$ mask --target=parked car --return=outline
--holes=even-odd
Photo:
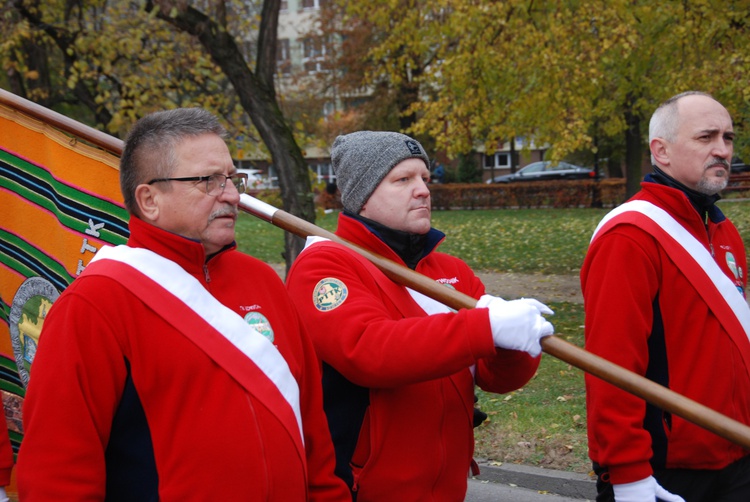
[[[267,188],[270,186],[266,178],[263,177],[261,170],[255,169],[249,169],[241,168],[236,170],[239,173],[244,173],[248,175],[247,186],[249,190],[256,189],[262,189]]]
[[[554,165],[549,161],[538,161],[530,164],[520,169],[515,173],[494,177],[485,183],[506,183],[520,181],[564,180],[579,179],[592,179],[596,177],[595,171],[591,169],[575,165],[565,162],[560,162]]]

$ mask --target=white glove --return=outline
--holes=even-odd
[[[524,351],[536,358],[541,352],[540,338],[554,334],[554,327],[540,314],[554,314],[551,309],[537,300],[524,298],[508,301],[489,295],[484,295],[477,301],[476,308],[488,308],[494,344],[498,347],[508,349]]]
[[[5,487],[0,487],[0,502],[9,502],[9,499],[6,493]]]
[[[685,502],[681,496],[673,494],[661,487],[652,475],[639,481],[623,484],[614,484],[613,487],[616,502],[652,502],[658,499],[665,502]]]

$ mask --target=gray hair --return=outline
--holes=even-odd
[[[686,91],[673,96],[660,104],[651,117],[649,125],[649,145],[654,138],[661,138],[671,143],[674,141],[679,127],[679,112],[677,104],[681,98],[694,95],[707,97],[714,99],[710,94],[699,91]],[[652,154],[651,159],[652,164],[655,164],[655,160]]]
[[[175,147],[185,139],[206,134],[215,134],[226,140],[229,134],[212,113],[200,108],[180,108],[152,113],[138,120],[128,134],[120,160],[120,186],[126,208],[132,215],[137,213],[137,205],[135,199],[135,191],[138,185],[154,178],[169,177],[176,165]]]

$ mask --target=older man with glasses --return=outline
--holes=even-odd
[[[101,249],[83,273],[60,295],[45,320],[24,406],[24,438],[16,467],[21,500],[348,500],[347,487],[334,476],[334,453],[322,406],[321,377],[311,344],[276,272],[261,261],[237,251],[234,243],[239,197],[246,187],[246,175],[237,173],[224,139],[226,132],[213,115],[199,109],[180,109],[148,115],[135,124],[126,141],[121,161],[121,189],[131,217],[128,245]]]

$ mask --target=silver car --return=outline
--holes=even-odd
[[[550,161],[538,161],[530,164],[520,169],[515,173],[494,177],[485,183],[507,183],[521,181],[567,180],[576,179],[595,179],[596,173],[594,170],[565,162],[561,162],[554,164]]]

